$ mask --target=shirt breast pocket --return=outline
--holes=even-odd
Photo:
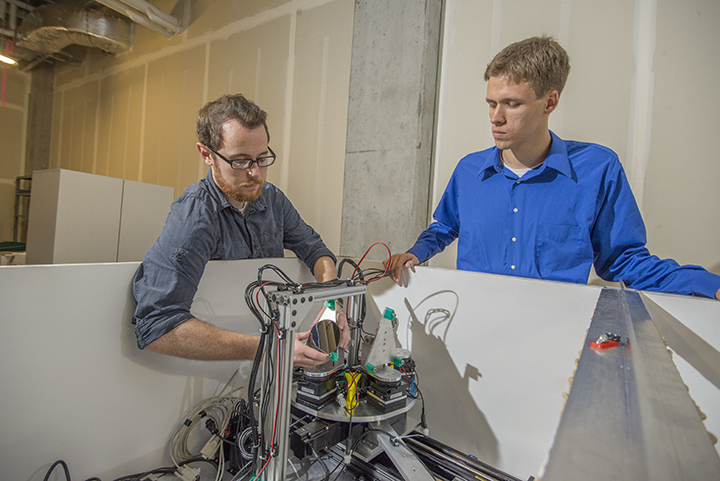
[[[266,257],[283,257],[284,253],[283,246],[282,230],[275,228],[267,228],[261,235],[262,249]]]
[[[561,225],[541,224],[538,228],[536,251],[537,265],[541,278],[569,282],[586,282],[593,257],[589,234],[586,229],[576,225]]]

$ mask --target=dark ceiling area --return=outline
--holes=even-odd
[[[158,9],[145,0],[69,0],[59,1],[37,0],[0,0],[0,53],[16,61],[21,70],[27,71],[44,62],[81,62],[90,50],[114,54],[126,52],[131,48],[135,25],[139,24],[167,37],[180,33],[183,29],[175,17]]]

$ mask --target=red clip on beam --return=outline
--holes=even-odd
[[[593,340],[590,344],[590,348],[594,350],[603,350],[616,347],[620,344],[616,341],[607,341],[602,343],[598,343],[594,341]]]

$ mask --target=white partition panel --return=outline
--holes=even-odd
[[[582,347],[600,290],[598,287],[499,276],[436,268],[416,267],[416,273],[408,275],[408,288],[400,288],[388,282],[372,288],[372,301],[381,312],[384,307],[395,308],[399,321],[399,340],[412,351],[426,403],[427,418],[431,436],[523,479],[537,475],[554,437],[578,354]]]
[[[214,392],[218,385],[227,381],[236,368],[249,366],[250,362],[203,362],[178,359],[138,350],[130,319],[136,306],[131,294],[131,280],[139,263],[111,263],[43,266],[0,266],[0,404],[0,479],[41,481],[52,462],[62,458],[69,465],[73,479],[86,479],[93,476],[109,479],[169,465],[169,439],[188,409]],[[219,326],[243,332],[257,332],[257,322],[249,315],[243,299],[244,288],[257,276],[257,269],[268,260],[211,262],[206,269],[193,309],[195,314]],[[311,278],[306,268],[294,259],[271,259],[293,278]]]
[[[427,419],[431,436],[525,480],[541,472],[552,444],[579,355],[601,287],[516,278],[436,268],[417,267],[406,279],[407,288],[398,287],[386,279],[372,286],[369,310],[376,316],[386,307],[395,308],[399,321],[399,341],[412,352],[420,379],[420,386],[426,401]],[[720,301],[649,293],[650,298],[698,335],[688,334],[693,361],[698,365],[697,353],[703,341],[712,347],[705,349],[704,359],[717,359],[720,346]],[[676,353],[674,358],[682,377],[701,410],[707,414],[706,428],[717,435],[720,430],[720,389],[704,376],[720,375],[720,362],[701,373]]]
[[[162,231],[172,203],[174,199],[174,191],[172,187],[162,186],[128,180],[123,180],[122,209],[120,220],[117,254],[117,261],[121,262],[134,261],[141,261],[147,251],[151,247]]]
[[[239,368],[244,382],[250,367],[250,362],[203,362],[178,359],[138,350],[130,319],[135,308],[130,284],[138,263],[37,266],[0,266],[0,439],[0,471],[2,479],[40,481],[54,460],[65,459],[74,479],[113,478],[169,464],[169,439],[188,409],[209,396]],[[369,286],[367,330],[372,330],[384,307],[394,308],[399,319],[398,340],[413,352],[425,401],[431,436],[523,479],[540,472],[554,437],[575,366],[601,288],[595,286],[575,285],[418,266],[404,289],[384,279]],[[720,395],[716,360],[720,343],[720,302],[653,294],[648,297],[670,316],[661,328],[671,348],[677,345],[675,360],[693,398],[708,416],[706,427],[716,434],[720,431]],[[308,269],[295,259],[210,262],[193,304],[193,314],[226,329],[255,333],[259,323],[249,315],[244,300],[244,288],[257,277],[257,269],[268,262],[280,267],[292,278],[304,282],[312,279]]]

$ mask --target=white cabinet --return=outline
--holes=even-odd
[[[26,264],[90,263],[126,261],[139,261],[161,232],[174,196],[174,188],[61,169],[52,169],[33,172],[26,252]]]

